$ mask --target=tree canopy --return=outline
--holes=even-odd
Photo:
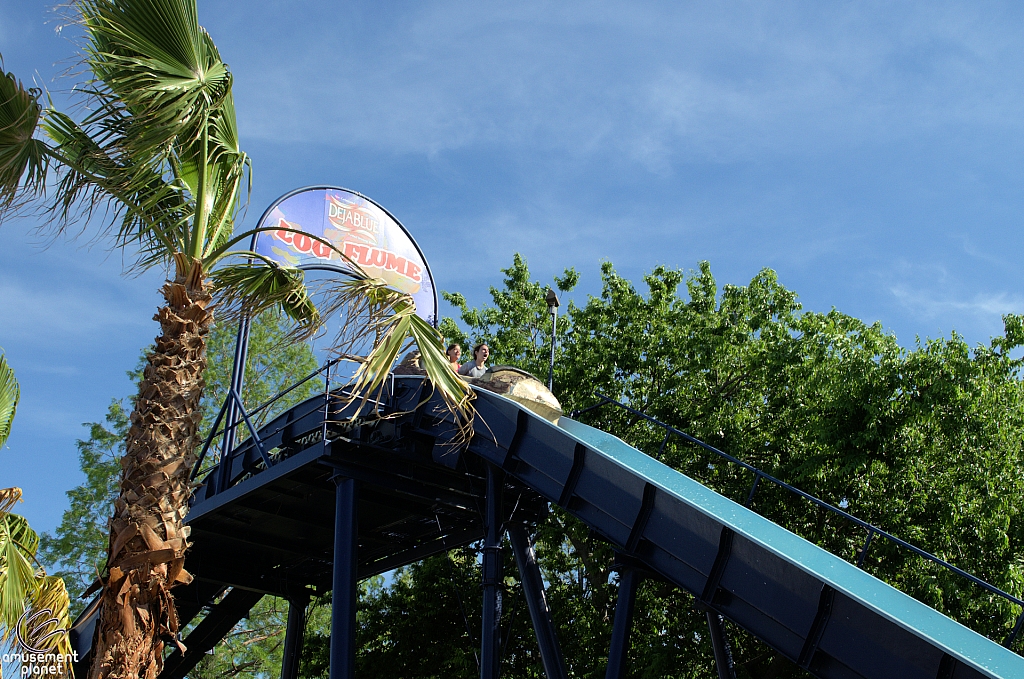
[[[706,261],[691,272],[659,267],[643,278],[643,290],[618,274],[609,262],[601,267],[601,295],[569,306],[559,325],[554,390],[567,412],[597,404],[597,392],[693,435],[1019,596],[1024,590],[1021,510],[1017,501],[1024,487],[1021,361],[1014,351],[1024,343],[1021,317],[1007,315],[1004,335],[972,348],[957,334],[904,347],[877,323],[871,325],[833,309],[825,313],[805,311],[772,270],[764,269],[746,285],[718,285]],[[616,591],[611,549],[557,508],[535,536],[562,645],[574,676],[603,677]],[[526,262],[517,255],[485,307],[470,308],[461,294],[445,294],[460,314],[442,325],[445,336],[489,343],[494,363],[515,364],[539,375],[546,375],[551,327],[542,284],[531,279]],[[714,673],[706,623],[688,596],[654,579],[641,586],[633,635],[630,677],[703,677]],[[864,557],[865,570],[984,634],[1002,641],[1020,612],[949,571],[877,539]],[[752,475],[680,440],[663,441],[665,432],[622,410],[604,406],[580,417],[741,503],[750,491]],[[753,503],[754,510],[848,560],[856,560],[866,532],[780,489],[761,484]],[[395,589],[366,604],[367,628],[385,628],[400,615],[404,629],[413,627],[410,604],[381,606],[381,602],[432,596],[430,568],[409,569]],[[730,627],[740,677],[797,677],[805,674],[741,631]],[[533,647],[532,638],[512,632],[507,643],[506,665]],[[403,676],[471,676],[459,663],[448,663]],[[471,649],[459,624],[435,637]],[[578,276],[572,269],[554,281],[560,290],[571,290]],[[509,676],[542,676],[536,659],[525,674],[520,667]],[[507,575],[508,597],[515,592],[515,577]],[[399,672],[397,649],[390,670]]]

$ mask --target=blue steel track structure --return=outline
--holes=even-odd
[[[305,610],[310,594],[332,592],[331,679],[354,678],[357,581],[470,543],[483,542],[482,679],[497,679],[500,660],[500,554],[506,533],[513,552],[548,679],[567,677],[530,538],[531,530],[555,503],[616,548],[620,583],[606,677],[624,678],[637,583],[644,577],[659,577],[685,591],[706,614],[719,678],[734,677],[724,620],[743,628],[814,676],[824,679],[1024,679],[1024,658],[1011,651],[1024,615],[1002,644],[983,637],[832,554],[604,432],[565,416],[552,423],[509,398],[477,388],[475,434],[468,444],[458,445],[453,419],[424,377],[395,375],[377,399],[356,399],[329,387],[257,428],[242,407],[236,418],[229,412],[239,400],[232,391],[221,415],[249,435],[237,445],[230,430],[216,465],[202,474],[187,519],[192,531],[187,565],[195,580],[174,591],[182,627],[206,613],[184,640],[188,651],[169,655],[161,679],[181,679],[266,594],[290,601],[281,678],[297,678]],[[96,614],[91,607],[76,622],[71,638],[86,667]],[[828,505],[867,530],[859,562],[876,537],[925,553]],[[719,451],[714,451],[754,473],[749,502],[761,481],[779,484],[822,506],[828,506]],[[972,577],[976,584],[1019,605],[1024,602]],[[682,432],[657,422],[666,432],[714,450]]]

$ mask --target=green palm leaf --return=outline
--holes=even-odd
[[[45,144],[33,137],[41,116],[42,108],[38,102],[40,91],[36,89],[28,89],[11,73],[2,72],[2,61],[0,61],[0,209],[10,209],[23,200],[33,198],[41,192],[45,185],[47,162]],[[24,189],[24,196],[19,192]]]
[[[14,504],[20,500],[21,492],[18,488],[0,489],[0,645],[17,646],[23,639],[34,649],[44,649],[69,656],[71,652],[70,640],[66,631],[70,628],[69,611],[69,596],[62,578],[47,575],[35,559],[40,539],[24,517],[9,512]],[[61,668],[43,659],[23,661],[23,666],[33,671],[55,676]],[[23,625],[23,621],[34,616],[43,624]],[[47,667],[46,671],[32,669]]]
[[[92,113],[79,124],[52,109],[43,112],[42,129],[54,144],[46,147],[63,172],[54,208],[62,224],[88,218],[97,206],[112,217],[108,223],[119,246],[134,244],[143,248],[138,263],[142,268],[171,264],[177,251],[200,261],[229,239],[250,159],[239,150],[230,75],[210,37],[198,24],[194,0],[81,0],[73,4],[88,38],[83,65],[95,75],[94,80],[79,89]]]
[[[6,639],[12,634],[25,610],[25,606],[30,596],[36,589],[36,568],[33,563],[38,543],[38,537],[24,518],[17,514],[7,513],[0,517],[0,625],[3,629],[0,638]]]
[[[9,366],[4,355],[0,353],[0,447],[3,446],[10,434],[12,424],[20,396],[20,391],[18,383],[14,376],[13,370]],[[4,511],[1,504],[0,511]]]
[[[221,317],[230,320],[237,319],[243,314],[251,318],[272,307],[278,307],[297,324],[300,336],[308,337],[320,327],[320,313],[312,301],[304,282],[304,272],[296,268],[280,266],[276,262],[266,261],[222,266],[210,273],[210,278],[221,313]],[[264,258],[254,253],[246,253],[250,256]]]
[[[118,246],[133,242],[142,248],[142,258],[158,252],[152,263],[168,261],[167,251],[175,247],[174,242],[182,240],[181,231],[190,213],[187,202],[178,190],[167,182],[158,169],[145,163],[131,164],[115,141],[104,144],[101,134],[77,123],[65,114],[48,109],[40,127],[55,145],[47,151],[61,164],[60,179],[50,211],[54,217],[58,230],[66,224],[90,220],[97,208],[111,213]]]
[[[89,39],[86,49],[86,63],[102,85],[130,114],[133,122],[126,135],[126,147],[147,155],[160,148],[169,148],[172,141],[179,144],[197,141],[204,136],[209,116],[230,91],[231,77],[212,40],[199,24],[194,0],[81,0],[76,4]]]

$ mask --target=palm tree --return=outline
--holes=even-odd
[[[65,661],[70,658],[70,643],[67,635],[69,600],[63,579],[48,575],[36,559],[40,539],[25,518],[11,511],[21,499],[21,488],[0,489],[0,650],[6,655],[11,651],[21,652],[26,659],[38,651],[61,654]],[[0,449],[6,443],[19,399],[19,386],[4,356],[0,352]],[[36,662],[21,661],[30,668],[34,665],[45,669],[51,676],[58,670],[69,671],[69,665],[48,661]],[[26,619],[33,624],[25,625]]]
[[[231,89],[232,76],[207,32],[199,25],[195,0],[75,0],[70,7],[86,35],[82,63],[91,78],[76,88],[87,112],[80,121],[40,103],[41,91],[26,88],[12,73],[0,78],[0,213],[8,214],[32,207],[44,211],[56,233],[84,219],[102,223],[117,245],[138,254],[132,270],[165,266],[169,277],[161,290],[165,303],[154,318],[161,324],[131,414],[120,492],[113,516],[92,677],[155,678],[160,671],[165,640],[177,639],[178,625],[170,588],[191,578],[183,566],[189,529],[183,524],[189,493],[189,472],[195,460],[206,357],[206,337],[217,308],[254,314],[277,305],[307,333],[315,331],[321,318],[307,291],[301,271],[277,265],[255,253],[234,248],[253,232],[234,234],[234,220],[245,199],[249,160],[239,147]],[[359,386],[377,388],[409,336],[419,345],[430,380],[461,417],[468,417],[470,392],[447,368],[438,332],[417,317],[411,298],[354,269],[354,277],[342,284],[341,302],[367,312],[377,343],[359,373]]]

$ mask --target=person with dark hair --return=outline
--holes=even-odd
[[[450,364],[453,370],[458,373],[460,369],[461,347],[458,343],[453,343],[447,346],[446,352],[445,352],[450,362]]]
[[[473,348],[473,360],[463,365],[459,370],[460,375],[476,378],[482,377],[487,369],[485,364],[489,354],[489,346],[485,343],[480,343]]]

